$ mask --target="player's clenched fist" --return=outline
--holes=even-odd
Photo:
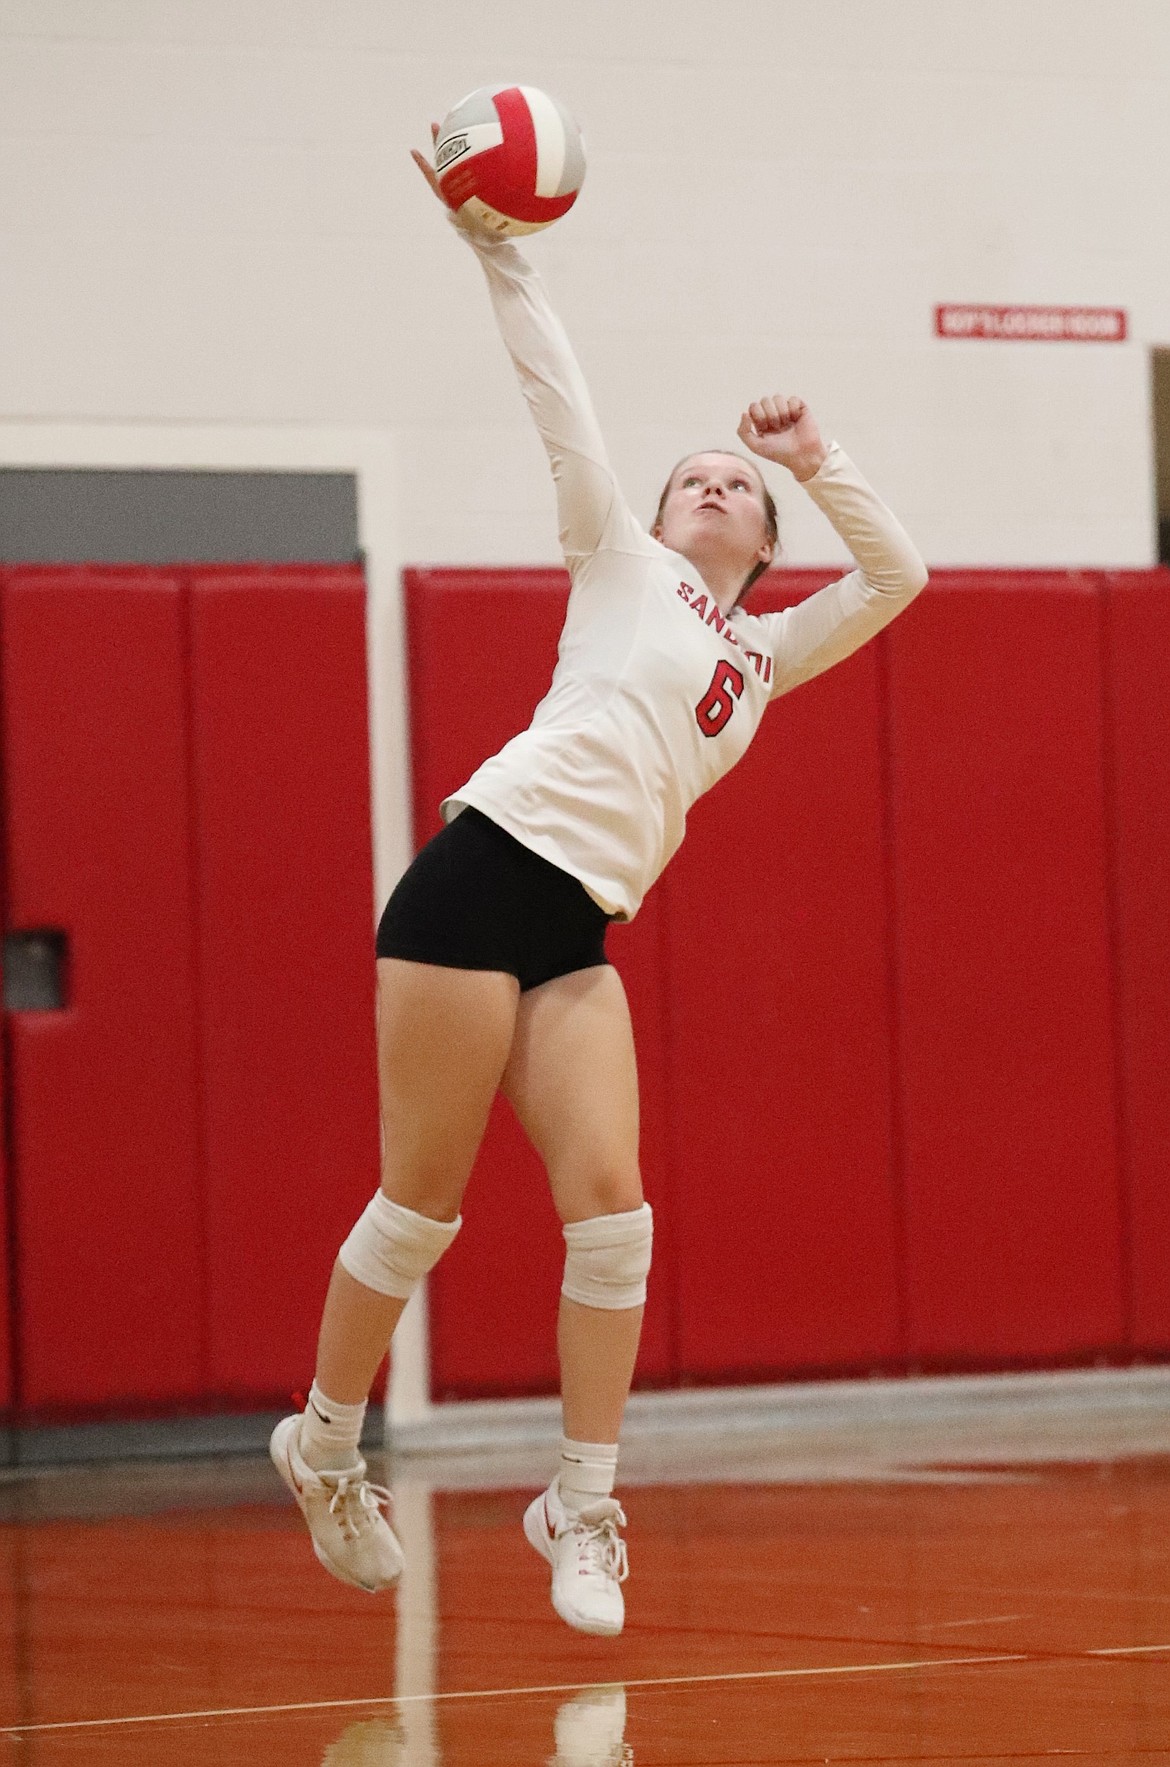
[[[786,467],[801,481],[812,477],[826,458],[827,452],[815,420],[805,402],[797,397],[776,394],[751,403],[740,419],[737,434],[752,453]]]

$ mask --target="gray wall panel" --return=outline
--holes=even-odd
[[[356,477],[347,473],[184,471],[160,470],[0,469],[0,560],[10,562],[348,562],[359,555]]]

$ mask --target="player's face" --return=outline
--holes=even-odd
[[[665,546],[691,559],[701,568],[705,561],[716,560],[741,568],[745,576],[763,555],[771,556],[767,517],[764,505],[762,480],[752,467],[735,456],[714,452],[693,455],[675,469],[655,533]]]

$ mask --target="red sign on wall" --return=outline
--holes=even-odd
[[[992,306],[973,304],[943,304],[935,307],[935,334],[942,338],[1020,341],[1122,342],[1127,338],[1127,315],[1124,309],[1083,307],[1021,306]]]

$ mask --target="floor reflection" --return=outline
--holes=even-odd
[[[373,1719],[359,1721],[348,1726],[339,1738],[327,1747],[322,1758],[321,1767],[409,1767],[407,1755],[407,1739],[402,1727],[396,1720]]]
[[[526,1487],[435,1490],[402,1476],[394,1488],[408,1568],[394,1597],[374,1600],[327,1577],[316,1563],[298,1516],[260,1467],[253,1487],[228,1466],[218,1504],[210,1473],[189,1491],[181,1468],[156,1467],[150,1490],[132,1474],[99,1483],[78,1472],[11,1496],[8,1520],[0,1520],[0,1753],[28,1767],[384,1767],[712,1767],[710,1763],[939,1762],[1025,1763],[1064,1753],[1097,1767],[1170,1760],[1170,1458],[1049,1465],[1030,1460],[1023,1442],[998,1466],[958,1458],[837,1481],[630,1484],[628,1624],[618,1640],[589,1639],[566,1628],[551,1610],[547,1573],[521,1532]]]
[[[634,1762],[632,1750],[624,1743],[626,1720],[626,1691],[623,1685],[611,1684],[586,1689],[559,1705],[554,1720],[554,1752],[548,1767],[626,1767]]]
[[[584,1688],[560,1702],[552,1718],[551,1753],[533,1760],[532,1767],[634,1767],[634,1753],[625,1740],[627,1705],[625,1686],[611,1683]],[[396,1719],[364,1719],[352,1724],[325,1750],[320,1767],[444,1767],[430,1735],[421,1736]],[[515,1767],[529,1767],[517,1750]]]

